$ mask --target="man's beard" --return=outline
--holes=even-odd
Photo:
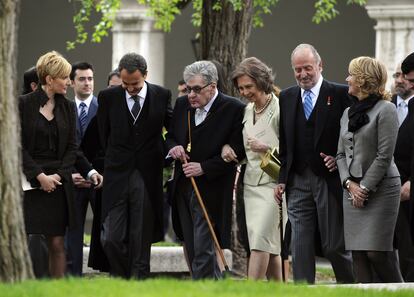
[[[402,87],[395,86],[395,90],[396,94],[402,98],[407,98],[414,93],[413,91],[409,89],[404,89],[406,88]]]

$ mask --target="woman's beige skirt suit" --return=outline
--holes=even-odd
[[[261,141],[266,143],[271,148],[278,147],[279,143],[279,104],[277,96],[273,95],[269,105],[256,123],[254,123],[254,107],[253,103],[248,104],[245,109],[243,135],[244,144],[246,152],[247,162],[244,178],[244,196],[246,220],[250,250],[255,250],[267,252],[273,254],[280,254],[281,249],[279,215],[279,207],[274,197],[274,190],[277,182],[264,172],[260,167],[262,153],[253,152],[250,148],[247,142],[248,137],[254,137]],[[283,209],[284,225],[287,219],[285,200],[283,200]]]

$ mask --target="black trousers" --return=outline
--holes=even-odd
[[[72,229],[68,228],[67,232],[65,236],[65,240],[67,259],[67,273],[71,275],[78,276],[82,276],[83,258],[83,249],[84,229],[86,216],[88,205],[90,202],[93,213],[95,214],[95,191],[92,186],[91,188],[74,188],[74,215],[76,223],[76,227]]]
[[[414,282],[414,244],[411,237],[411,229],[410,225],[409,216],[410,208],[409,201],[405,201],[400,203],[399,213],[396,224],[395,233],[395,241],[399,259],[400,269],[405,282]]]
[[[148,193],[141,175],[137,169],[130,174],[128,182],[128,188],[124,193],[120,195],[120,199],[117,204],[113,206],[104,220],[101,237],[102,247],[109,261],[111,275],[126,278],[144,279],[148,277],[150,272],[150,256],[154,217]]]
[[[220,269],[217,262],[214,244],[208,225],[193,189],[189,179],[183,177],[178,181],[176,198],[177,200],[177,208],[184,239],[192,272],[193,279],[202,279],[209,278],[218,279],[222,277]]]

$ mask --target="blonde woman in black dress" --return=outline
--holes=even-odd
[[[71,66],[59,53],[52,51],[40,57],[37,63],[36,68],[39,78],[40,87],[34,92],[19,97],[19,108],[22,132],[22,146],[23,170],[25,177],[30,183],[34,189],[24,192],[24,215],[27,234],[44,234],[47,239],[49,254],[49,268],[50,276],[56,278],[64,276],[66,264],[64,245],[64,236],[66,228],[72,225],[72,187],[71,170],[75,162],[77,147],[75,137],[75,113],[73,104],[64,97],[70,82],[69,77]]]

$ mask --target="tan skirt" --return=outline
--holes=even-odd
[[[279,206],[275,200],[274,193],[275,183],[267,183],[267,184],[256,186],[244,184],[244,196],[246,221],[250,250],[255,250],[262,251],[277,255],[280,254],[281,248],[280,234],[279,217]],[[286,205],[284,198],[283,205],[283,216],[284,226],[285,226],[287,219]]]

